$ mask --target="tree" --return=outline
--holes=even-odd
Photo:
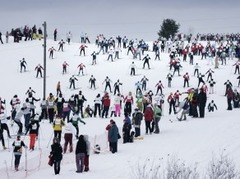
[[[180,25],[181,24],[177,24],[175,20],[171,19],[164,19],[162,23],[160,31],[158,32],[159,38],[164,38],[169,39],[170,37],[174,37],[177,32],[178,32]]]

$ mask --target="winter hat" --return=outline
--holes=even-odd
[[[110,123],[113,123],[115,121],[112,119],[111,118]]]

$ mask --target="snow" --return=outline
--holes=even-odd
[[[90,171],[80,174],[76,173],[75,158],[74,152],[64,154],[61,169],[60,175],[56,176],[54,174],[53,168],[47,165],[48,158],[47,157],[50,151],[49,142],[51,139],[53,131],[51,126],[48,121],[41,122],[40,133],[40,140],[36,142],[36,149],[32,152],[27,151],[27,161],[28,171],[24,171],[25,165],[25,155],[21,157],[20,171],[16,172],[11,168],[12,156],[12,149],[11,144],[13,140],[9,140],[10,150],[0,150],[0,174],[4,178],[26,178],[31,179],[46,178],[65,178],[70,177],[73,179],[81,177],[94,179],[95,178],[111,178],[115,179],[120,178],[133,178],[133,173],[137,166],[137,163],[149,160],[163,160],[163,164],[172,156],[176,156],[180,159],[186,162],[187,165],[192,166],[197,163],[200,173],[206,172],[207,166],[213,155],[225,154],[232,158],[239,169],[240,165],[240,158],[239,109],[227,110],[227,102],[224,92],[225,87],[223,84],[226,80],[230,80],[233,84],[235,90],[237,84],[236,77],[238,76],[233,74],[234,67],[232,66],[237,59],[227,61],[227,65],[221,66],[218,70],[213,68],[215,67],[207,64],[207,60],[200,60],[199,56],[194,56],[194,65],[197,61],[201,67],[200,71],[204,74],[210,67],[216,72],[212,75],[216,83],[214,94],[208,94],[208,104],[213,98],[219,109],[210,114],[206,109],[205,118],[194,118],[188,117],[187,121],[179,122],[174,114],[168,115],[168,105],[166,101],[166,96],[178,89],[181,93],[188,90],[183,88],[183,77],[175,75],[172,82],[172,88],[167,88],[167,81],[166,77],[169,72],[168,64],[169,58],[167,53],[162,53],[160,61],[154,61],[154,53],[150,51],[144,53],[150,55],[151,59],[150,61],[151,69],[142,69],[143,61],[132,59],[132,55],[127,55],[124,48],[120,54],[120,59],[113,62],[107,60],[107,55],[97,55],[97,65],[91,65],[92,58],[90,54],[94,51],[98,51],[94,44],[87,44],[86,56],[79,56],[79,43],[64,44],[64,52],[55,52],[55,59],[48,59],[47,53],[47,96],[50,92],[56,95],[56,82],[61,81],[61,88],[64,96],[67,100],[72,94],[78,93],[79,89],[74,91],[69,89],[69,78],[78,73],[77,67],[81,62],[86,65],[85,71],[87,75],[83,76],[77,76],[78,80],[76,86],[80,88],[87,99],[85,106],[88,104],[93,105],[93,100],[99,92],[103,96],[104,86],[102,83],[107,75],[115,83],[119,78],[123,85],[121,89],[123,94],[127,95],[129,91],[135,92],[135,82],[139,81],[144,75],[149,79],[147,86],[148,89],[157,92],[155,86],[158,81],[162,80],[164,87],[163,91],[165,95],[164,112],[160,122],[160,134],[145,135],[145,123],[141,124],[141,133],[145,138],[142,140],[136,140],[132,143],[122,144],[122,139],[119,140],[117,153],[113,154],[107,150],[107,144],[105,128],[111,118],[84,118],[86,125],[79,124],[80,130],[80,134],[88,134],[90,138],[91,146],[99,142],[103,151],[100,155],[92,152],[90,156]],[[27,42],[13,43],[12,38],[9,44],[0,45],[1,87],[1,95],[2,99],[6,99],[7,107],[7,115],[10,115],[10,108],[9,101],[16,93],[23,102],[26,97],[25,93],[29,87],[36,91],[35,97],[42,99],[43,91],[43,82],[42,78],[35,79],[36,71],[33,70],[39,63],[43,65],[43,41],[36,40]],[[193,76],[194,67],[187,62],[182,62],[183,69],[181,71],[181,76],[187,72],[190,74],[190,87],[197,87],[197,78]],[[23,57],[27,60],[29,72],[19,73],[19,62]],[[129,66],[133,60],[138,67],[137,72],[138,76],[129,76]],[[92,74],[96,78],[97,90],[90,90],[88,80]],[[120,117],[113,117],[120,131],[123,124],[123,115]],[[69,65],[68,70],[68,74],[62,75],[62,64],[65,60]],[[57,42],[47,39],[47,49],[52,46],[58,50]],[[16,123],[14,126],[9,128],[11,133],[17,130]],[[24,136],[24,142],[29,145],[29,136]],[[40,112],[39,102],[36,101],[37,111]],[[5,136],[6,143],[8,144],[7,137]],[[115,98],[112,93],[111,99]],[[153,42],[149,42],[150,47]]]

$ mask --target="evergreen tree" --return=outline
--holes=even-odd
[[[177,24],[175,20],[171,19],[164,19],[162,23],[160,31],[158,32],[159,38],[159,39],[164,38],[168,39],[174,37],[177,32],[178,32],[180,25],[181,24]]]

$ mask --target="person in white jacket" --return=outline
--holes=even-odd
[[[76,132],[74,131],[76,131],[74,127],[71,122],[69,122],[65,125],[64,134],[64,142],[65,140],[64,145],[63,152],[66,153],[68,146],[69,144],[69,151],[70,153],[73,152],[73,134],[74,136]]]
[[[23,125],[21,121],[21,120],[23,116],[23,115],[28,113],[28,110],[26,105],[24,105],[24,106],[19,109],[21,110],[18,110],[14,119],[14,122],[18,125],[19,129],[17,133],[18,134],[22,135],[20,134],[22,134]]]

